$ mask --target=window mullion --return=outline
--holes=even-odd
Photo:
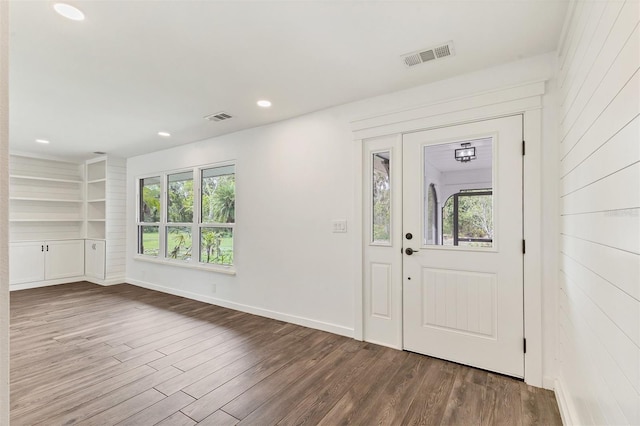
[[[168,209],[167,184],[168,175],[166,173],[161,175],[161,209],[160,217],[159,234],[159,253],[158,258],[162,259],[166,259],[166,236]]]
[[[194,193],[193,196],[194,199],[193,204],[193,221],[191,225],[192,231],[192,250],[191,263],[197,264],[200,259],[200,242],[199,227],[201,212],[201,173],[200,168],[193,168],[193,177],[194,181],[193,188]]]

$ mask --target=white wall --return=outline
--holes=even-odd
[[[548,54],[443,81],[326,110],[270,125],[129,159],[127,166],[127,207],[128,213],[127,282],[142,285],[334,331],[353,336],[355,320],[354,279],[360,266],[354,259],[354,248],[361,241],[355,241],[352,227],[347,234],[331,234],[331,219],[346,218],[350,227],[354,222],[354,192],[356,153],[349,123],[356,119],[493,90],[526,82],[550,79],[554,75],[555,55]],[[135,177],[152,172],[210,163],[232,159],[237,160],[237,217],[236,260],[238,273],[236,277],[133,260],[136,249],[135,232]],[[555,312],[553,297],[544,300],[546,312]],[[553,146],[553,132],[545,129],[545,142]],[[553,340],[548,341],[546,332],[544,344],[552,354]],[[544,285],[555,289],[555,276]],[[544,199],[552,206],[557,201]]]
[[[0,202],[0,345],[0,425],[9,425],[9,297],[8,244],[9,236],[8,209],[9,187],[8,169],[9,159],[8,147],[9,143],[8,120],[8,32],[8,2],[0,2]]]
[[[640,424],[640,131],[638,114],[640,109],[640,38],[639,34],[640,4],[636,1],[581,2],[576,2],[558,53],[559,146],[560,168],[561,236],[558,339],[559,345],[559,388],[566,414],[576,424]]]

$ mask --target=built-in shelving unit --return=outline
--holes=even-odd
[[[107,165],[107,160],[105,156],[100,158],[88,161],[86,165],[87,187],[87,192],[86,196],[87,202],[86,209],[87,231],[87,238],[90,239],[102,240],[106,238],[106,229],[105,225],[106,219],[106,189],[107,181],[106,177]]]
[[[10,161],[10,233],[11,289],[17,289],[56,284],[84,279],[100,284],[110,284],[123,282],[125,273],[126,185],[126,161],[121,158],[104,156],[89,160],[81,164],[12,154]]]
[[[81,164],[13,155],[10,159],[10,218],[10,240],[14,242],[19,241],[38,241],[44,239],[65,239],[84,238],[84,172]]]
[[[126,195],[126,164],[124,159],[110,156],[105,156],[86,161],[86,239],[87,279],[99,283],[110,283],[124,280],[125,264],[125,241],[126,215],[125,211]]]

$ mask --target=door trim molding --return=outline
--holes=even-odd
[[[541,80],[433,103],[400,111],[393,111],[352,121],[351,126],[354,138],[354,177],[355,181],[354,208],[354,286],[355,300],[354,339],[363,340],[364,311],[363,306],[364,285],[363,280],[363,202],[362,191],[363,161],[363,140],[375,137],[413,132],[451,126],[519,114],[523,115],[523,136],[527,143],[527,150],[523,164],[524,204],[523,208],[524,236],[527,242],[527,252],[524,257],[524,334],[527,340],[527,352],[525,356],[525,382],[534,386],[543,387],[542,356],[542,161],[541,154],[542,132],[542,111],[546,80]]]

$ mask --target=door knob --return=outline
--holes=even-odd
[[[407,248],[406,247],[405,252],[407,255],[411,255],[416,252],[418,252],[418,250],[415,250],[411,248]]]

